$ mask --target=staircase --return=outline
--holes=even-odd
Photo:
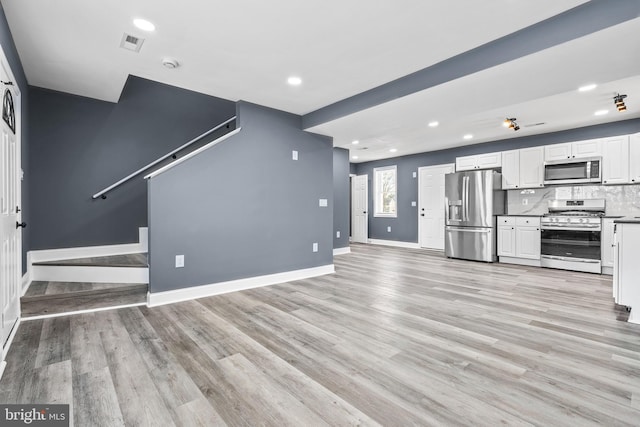
[[[39,262],[32,262],[33,280],[21,300],[22,319],[26,319],[43,316],[63,315],[81,311],[112,308],[121,306],[142,305],[146,303],[148,287],[148,266],[146,253],[136,253],[132,254],[91,257]]]

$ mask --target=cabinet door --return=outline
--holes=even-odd
[[[498,227],[498,233],[497,256],[503,256],[514,257],[516,256],[515,243],[516,236],[515,233],[515,226],[511,225],[502,225]]]
[[[502,189],[514,189],[519,187],[520,175],[520,150],[512,150],[508,151],[502,152]]]
[[[614,249],[613,245],[614,233],[614,219],[610,218],[603,218],[602,223],[601,258],[602,267],[614,267]]]
[[[571,143],[565,143],[561,144],[556,144],[544,146],[544,160],[549,161],[567,159],[571,158],[572,154],[571,149]]]
[[[604,139],[602,143],[602,155],[603,163],[602,168],[603,180],[603,184],[622,184],[629,183],[629,136],[621,136]]]
[[[516,226],[516,257],[531,259],[540,259],[540,228],[535,226]]]
[[[519,155],[519,180],[521,188],[538,188],[543,186],[544,166],[544,151],[543,147],[532,147],[534,148],[521,149]]]
[[[601,143],[601,139],[593,139],[591,140],[577,141],[572,143],[572,157],[577,158],[600,156],[602,155]]]
[[[477,156],[477,160],[476,165],[481,169],[497,168],[502,166],[502,152],[496,152],[494,153],[488,153]]]
[[[640,133],[630,135],[629,140],[629,162],[630,182],[633,183],[640,184]]]
[[[477,169],[477,156],[465,156],[461,157],[456,157],[456,171],[460,171]]]

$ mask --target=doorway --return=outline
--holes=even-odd
[[[444,232],[445,224],[445,210],[444,206],[445,200],[445,174],[454,172],[455,168],[454,164],[439,165],[419,168],[419,189],[418,193],[419,205],[418,227],[419,233],[419,243],[421,247],[431,249],[444,250],[445,236]]]
[[[352,242],[361,243],[367,243],[368,239],[368,175],[360,175],[352,178],[351,182],[352,186],[351,216],[352,220],[351,238]]]

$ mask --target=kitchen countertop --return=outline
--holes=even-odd
[[[640,224],[640,217],[633,217],[630,216],[626,217],[618,217],[620,218],[614,220],[614,223],[625,223],[636,224]]]

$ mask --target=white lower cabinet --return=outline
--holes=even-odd
[[[540,217],[528,216],[499,216],[497,221],[498,229],[498,246],[497,251],[500,262],[538,266],[540,266]]]
[[[638,253],[640,253],[640,223],[636,222],[632,223],[617,222],[615,225],[615,238],[613,290],[615,303],[629,307],[630,313],[628,321],[632,323],[640,324],[640,283],[637,278],[640,277],[640,264],[638,261]]]

